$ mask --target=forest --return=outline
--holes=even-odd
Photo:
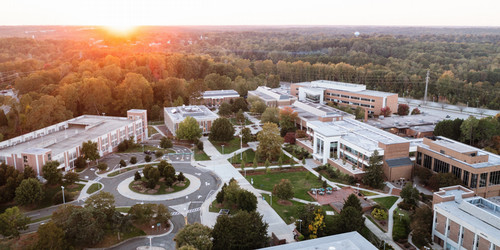
[[[8,107],[6,113],[0,110],[0,134],[6,139],[73,117],[85,114],[124,116],[127,109],[136,108],[147,109],[151,120],[161,119],[162,107],[166,106],[195,103],[203,90],[236,89],[242,96],[261,85],[277,87],[280,81],[295,82],[325,79],[364,84],[370,89],[399,93],[401,96],[421,99],[424,94],[426,72],[430,72],[428,99],[455,104],[500,109],[500,31],[496,29],[441,29],[431,32],[427,29],[416,30],[400,28],[392,30],[379,28],[372,32],[361,30],[360,37],[347,32],[356,28],[308,28],[278,27],[262,29],[248,27],[244,29],[233,28],[205,29],[198,28],[170,29],[151,28],[142,34],[135,33],[130,37],[113,37],[97,32],[80,34],[71,36],[45,35],[44,39],[14,37],[0,38],[0,89],[13,88],[18,91],[18,100],[7,96],[0,96],[0,102]]]

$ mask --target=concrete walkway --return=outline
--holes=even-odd
[[[78,196],[77,200],[84,200],[88,198],[90,196],[98,192],[104,188],[104,185],[101,183],[97,181],[91,180],[92,181],[88,181],[85,186],[84,186],[80,192],[79,197]],[[88,194],[87,191],[90,187],[90,186],[95,183],[99,183],[100,185],[100,189],[93,193],[92,194]]]
[[[212,159],[221,158],[222,156],[222,155],[208,139],[208,137],[203,137],[199,139],[203,142],[203,148],[205,153]]]
[[[392,236],[394,221],[393,215],[395,210],[398,206],[397,205],[404,199],[400,198],[393,204],[393,206],[389,209],[388,214],[388,230],[386,234],[392,241]]]
[[[171,194],[151,195],[137,193],[129,189],[129,184],[135,180],[133,176],[126,179],[121,182],[117,187],[118,192],[122,195],[126,197],[134,200],[147,201],[162,201],[175,199],[183,197],[186,197],[186,200],[189,200],[189,195],[200,188],[201,184],[200,179],[192,175],[188,174],[183,175],[190,181],[190,185],[185,189]],[[195,199],[192,196],[191,199]]]
[[[391,245],[394,249],[398,250],[402,250],[392,239],[392,237],[390,237],[379,228],[371,221],[369,219],[365,218],[365,224],[370,231],[376,235],[379,239],[384,241]]]

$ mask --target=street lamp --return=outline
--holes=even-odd
[[[301,232],[301,224],[302,220],[301,219],[297,219],[297,220],[299,223],[299,232]]]
[[[65,204],[64,190],[64,186],[61,186],[62,190],[62,192],[63,204]]]
[[[222,154],[224,154],[224,145],[220,145],[222,146]]]
[[[242,157],[242,153],[244,152],[241,151],[242,147],[242,136],[241,132],[239,136],[240,138],[240,152],[241,150],[240,155],[240,157],[243,161]]]
[[[401,213],[398,213],[400,218],[400,222],[401,221],[401,217],[405,215]]]

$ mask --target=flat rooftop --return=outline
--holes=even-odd
[[[44,150],[52,150],[52,155],[57,155],[69,149],[82,145],[82,142],[94,139],[115,130],[133,123],[135,121],[121,117],[99,116],[84,115],[67,121],[69,126],[67,129],[47,134],[28,141],[16,144],[16,145],[0,149],[0,154],[18,154],[23,152],[30,153],[44,152]]]
[[[295,101],[292,105],[288,106],[297,112],[299,117],[305,120],[309,121],[313,121],[318,120],[318,117],[339,117],[354,118],[354,115],[348,113],[330,106],[322,104],[315,103],[307,101]]]
[[[240,96],[237,91],[230,89],[232,90],[221,90],[205,91],[203,94],[203,98],[207,98],[222,97],[238,97]]]
[[[165,111],[175,123],[181,122],[188,116],[195,118],[197,120],[213,120],[218,118],[218,115],[213,112],[203,105],[192,105],[188,106],[168,107],[163,108]]]
[[[314,239],[291,243],[265,248],[263,249],[274,250],[374,250],[378,249],[356,231],[345,233],[322,237]]]
[[[286,93],[286,90],[282,88],[270,89],[272,88],[260,86],[256,90],[250,91],[247,92],[257,96],[262,99],[266,101],[274,101],[274,100],[278,101],[283,100],[295,99],[297,98]]]
[[[315,132],[327,137],[336,136],[340,136],[344,139],[365,149],[365,150],[372,151],[379,148],[378,146],[378,142],[385,144],[392,144],[409,142],[408,140],[388,132],[379,129],[364,123],[351,119],[345,119],[341,121],[325,122],[314,121],[310,123],[312,128]]]
[[[461,161],[462,163],[470,166],[476,168],[482,168],[487,167],[496,166],[500,165],[500,156],[478,148],[459,142],[453,140],[442,136],[436,136],[434,141],[430,141],[434,144],[448,148],[460,153],[465,154],[472,152],[477,152],[477,156],[484,155],[488,155],[488,161],[486,162],[475,163],[471,164],[470,162],[465,162]],[[450,156],[430,149],[429,145],[423,143],[419,145],[419,146],[427,149],[447,157],[455,160],[460,161],[459,159]]]
[[[367,90],[365,85],[360,84],[348,83],[335,81],[321,80],[317,80],[319,81],[305,82],[297,83],[297,85],[304,87],[310,90],[310,91],[314,91],[314,89],[321,89],[323,90],[330,89],[343,91],[355,93],[367,95],[381,97],[385,97],[394,95],[398,95],[396,93],[392,93],[372,90]]]
[[[416,115],[399,116],[395,115],[388,117],[373,119],[368,120],[367,123],[373,126],[377,127],[381,129],[398,128],[406,128],[418,126],[429,125],[434,125],[443,119],[439,117],[427,114],[420,114]]]

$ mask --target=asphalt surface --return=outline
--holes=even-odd
[[[96,169],[92,168],[88,168],[80,173],[82,179],[99,181],[103,186],[102,191],[110,193],[115,197],[115,207],[130,206],[142,203],[150,203],[163,204],[167,206],[172,214],[172,221],[174,227],[171,233],[164,236],[153,237],[151,241],[154,246],[162,247],[166,249],[175,249],[175,243],[173,239],[176,233],[185,226],[184,218],[180,213],[184,211],[176,211],[170,207],[189,203],[187,213],[188,223],[200,222],[200,207],[207,197],[215,192],[222,182],[209,170],[202,168],[193,167],[191,164],[191,151],[185,147],[175,146],[173,149],[177,154],[166,155],[162,158],[168,158],[172,163],[177,172],[181,172],[192,175],[200,179],[201,185],[199,189],[185,197],[161,201],[145,201],[131,199],[123,196],[118,192],[117,187],[120,182],[134,175],[135,171],[128,171],[114,177],[100,177],[95,174]],[[133,156],[137,157],[139,163],[144,162],[144,152],[139,153],[113,154],[101,158],[99,162],[106,162],[112,169],[121,159],[128,160]],[[110,249],[134,249],[140,246],[149,246],[150,240],[146,237],[142,237],[126,241]],[[52,214],[61,205],[55,206],[30,212],[26,214],[34,219],[44,217]],[[26,232],[32,232],[37,230],[40,224],[47,222],[45,220],[40,222],[31,224]],[[74,201],[66,204],[83,205],[85,201]],[[152,154],[153,159],[157,158]]]

